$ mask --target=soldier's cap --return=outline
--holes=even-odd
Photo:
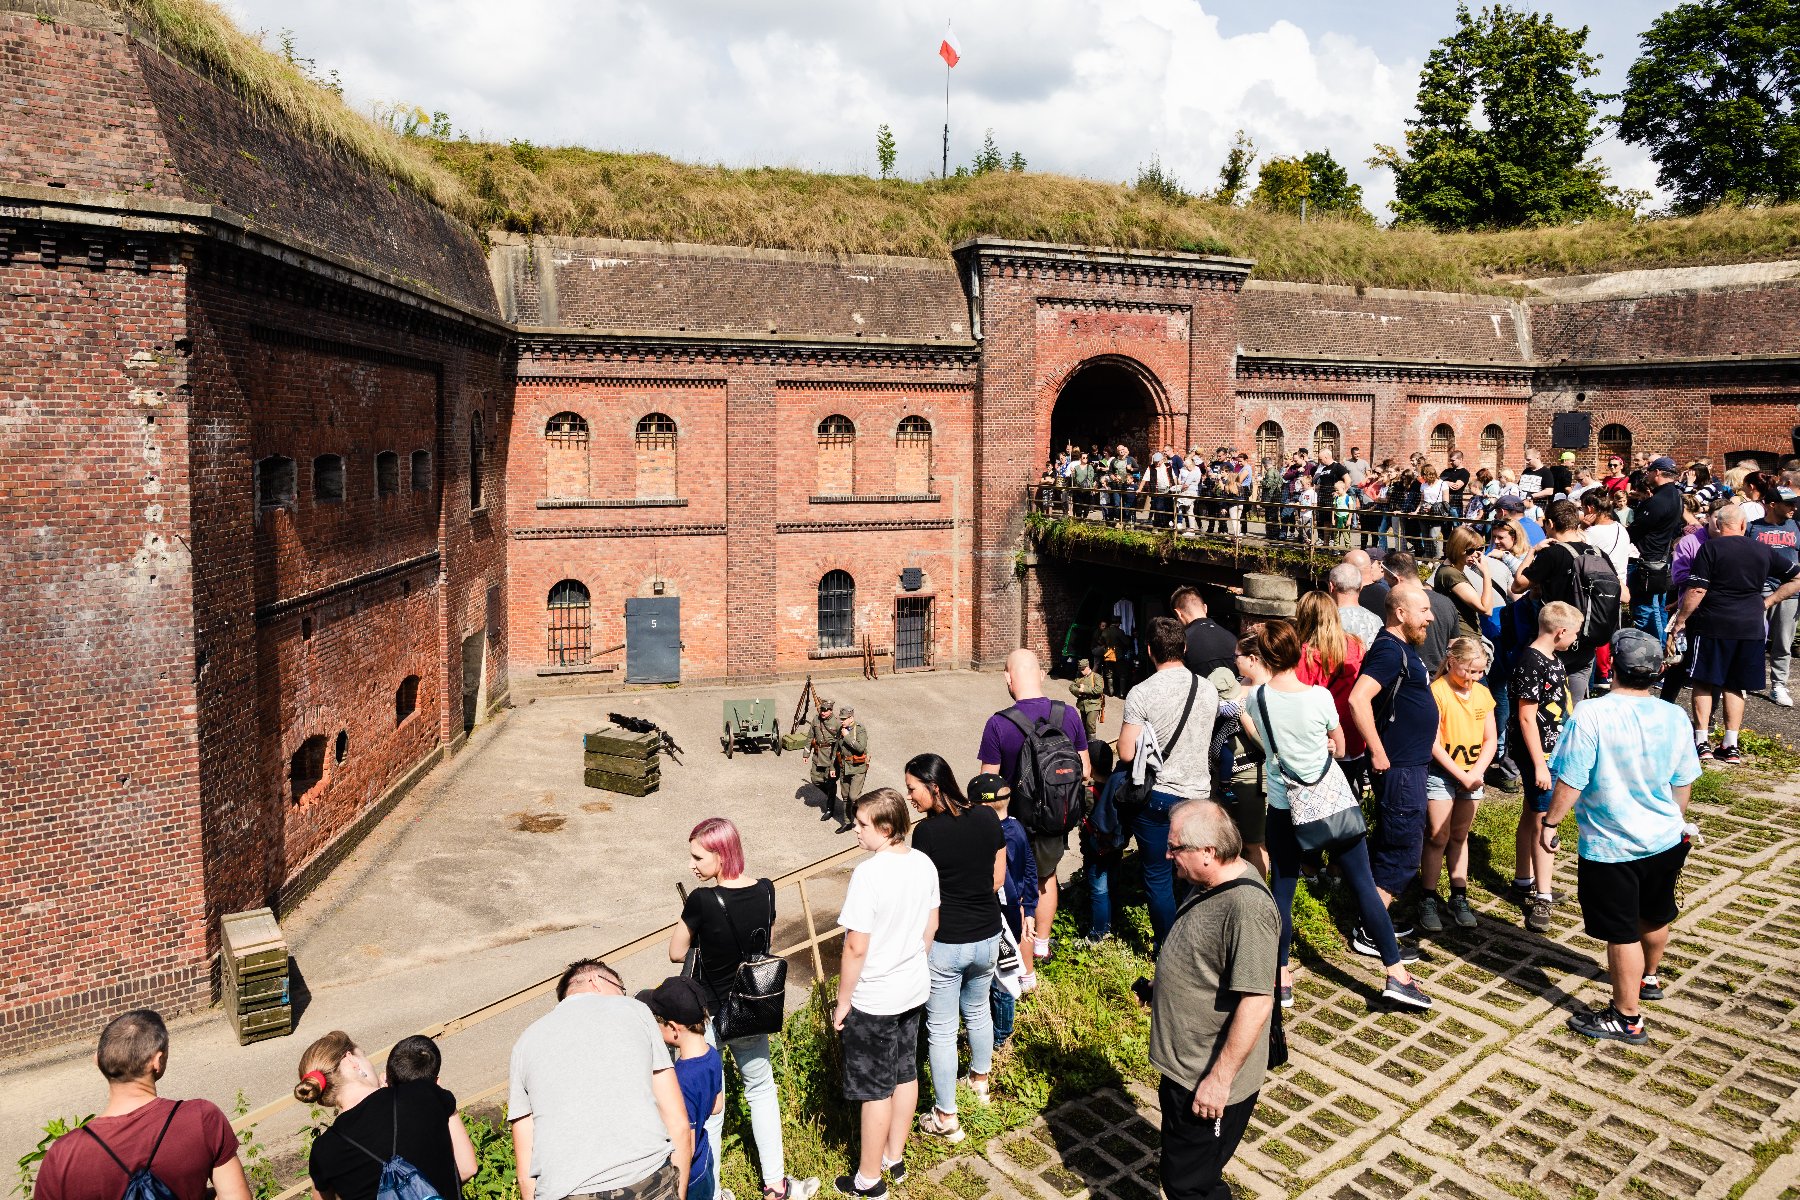
[[[996,803],[1003,799],[1010,799],[1012,792],[1011,786],[1003,776],[993,773],[981,773],[970,780],[967,793],[970,800],[974,803],[987,804]]]
[[[1086,658],[1078,659],[1078,669],[1091,669],[1091,665],[1090,660]]]
[[[848,704],[844,704],[835,710],[839,715],[847,717],[854,715],[854,708]]]
[[[834,704],[830,699],[820,695],[817,700],[818,709],[822,711],[834,709]]]

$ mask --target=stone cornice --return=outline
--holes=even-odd
[[[933,519],[887,519],[798,521],[778,522],[775,529],[778,534],[903,531],[946,530],[955,528],[959,521],[953,518]],[[962,523],[966,526],[968,522],[965,518]]]
[[[1039,308],[1066,308],[1087,311],[1115,311],[1154,312],[1186,316],[1191,316],[1192,307],[1187,305],[1142,301],[1134,301],[1087,297],[1038,296],[1034,299]]]
[[[892,391],[903,390],[909,393],[930,392],[967,395],[973,392],[973,381],[966,383],[928,382],[924,381],[899,384],[890,379],[878,380],[783,380],[776,381],[777,390],[840,391]]]
[[[512,537],[517,540],[535,540],[660,537],[725,536],[726,526],[722,523],[701,524],[586,527],[531,527],[512,530]]]
[[[1239,380],[1270,381],[1279,380],[1326,381],[1377,381],[1432,382],[1530,387],[1534,374],[1532,366],[1438,362],[1413,362],[1390,360],[1365,360],[1256,355],[1241,353],[1237,355],[1236,376]]]
[[[961,261],[974,263],[982,276],[1082,283],[1107,283],[1194,290],[1240,290],[1254,265],[1253,260],[1176,251],[1143,251],[977,237],[956,245],[952,252]]]
[[[521,363],[567,365],[583,363],[754,364],[810,366],[853,366],[924,369],[943,368],[973,370],[979,360],[979,347],[973,342],[961,344],[866,342],[859,339],[833,339],[770,337],[766,339],[696,334],[636,333],[607,333],[558,330],[522,329],[517,333]]]

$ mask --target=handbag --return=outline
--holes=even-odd
[[[1158,773],[1146,764],[1143,784],[1137,784],[1130,781],[1129,775],[1120,789],[1115,801],[1118,806],[1135,809],[1149,806]],[[1192,679],[1188,696],[1179,722],[1167,747],[1158,747],[1164,762],[1172,752],[1186,727],[1197,693],[1199,676],[1190,672]]]
[[[1307,782],[1290,772],[1275,743],[1273,725],[1267,708],[1265,689],[1258,688],[1256,700],[1269,741],[1269,754],[1277,763],[1285,784],[1296,842],[1303,851],[1314,853],[1344,848],[1367,835],[1367,824],[1354,792],[1336,761],[1327,753],[1325,767],[1317,778]]]
[[[742,959],[714,1017],[716,1036],[720,1042],[777,1033],[784,1027],[787,962],[768,953],[774,919],[773,896],[770,897],[769,925],[763,930],[765,944],[763,951],[746,954],[722,897],[715,888],[714,895]]]

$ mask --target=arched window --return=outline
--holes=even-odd
[[[637,422],[634,435],[636,454],[636,495],[641,499],[677,497],[679,484],[677,450],[678,429],[675,421],[663,412],[651,412]]]
[[[402,680],[395,693],[395,721],[397,727],[416,711],[418,687],[420,680],[417,675],[411,675]]]
[[[432,484],[431,452],[424,449],[419,449],[412,452],[410,462],[411,489],[415,492],[429,492]]]
[[[1502,427],[1496,424],[1490,424],[1483,429],[1480,439],[1480,466],[1485,467],[1497,476],[1503,465],[1505,454],[1505,436]]]
[[[1255,435],[1255,453],[1260,465],[1260,460],[1269,459],[1279,466],[1285,456],[1284,443],[1284,431],[1279,423],[1271,420],[1258,425]]]
[[[855,586],[853,578],[846,571],[834,570],[823,576],[818,585],[818,649],[823,650],[849,649],[855,646],[854,608]]]
[[[306,795],[323,781],[327,741],[324,735],[315,735],[306,739],[290,758],[290,798],[292,803],[299,804]]]
[[[550,589],[547,602],[548,622],[548,662],[554,666],[568,666],[583,665],[589,662],[591,651],[591,604],[589,589],[578,580],[564,579]]]
[[[1621,459],[1623,469],[1630,471],[1632,463],[1632,434],[1629,428],[1619,424],[1607,424],[1599,430],[1596,460],[1596,469],[1604,476],[1608,459],[1615,456]]]
[[[278,455],[271,455],[258,461],[256,465],[256,488],[259,511],[290,505],[295,500],[296,481],[296,465],[293,459]]]
[[[386,498],[396,495],[399,490],[399,457],[396,452],[384,451],[377,455],[375,461],[376,484],[378,497]]]
[[[823,419],[817,427],[818,445],[817,495],[849,495],[854,493],[854,450],[856,430],[849,418],[840,414],[834,414]]]
[[[1321,450],[1330,449],[1334,458],[1341,459],[1340,434],[1338,427],[1333,422],[1322,422],[1315,429],[1313,435],[1313,451],[1316,458]]]
[[[924,495],[931,493],[932,443],[932,427],[925,417],[913,415],[901,419],[896,434],[896,493],[903,495]]]
[[[313,460],[313,498],[318,503],[340,503],[344,500],[345,472],[343,457],[336,455],[320,455]]]
[[[484,503],[483,475],[484,463],[484,426],[482,414],[477,412],[472,414],[470,423],[469,456],[469,493],[471,510],[480,509]]]
[[[1447,424],[1440,423],[1432,429],[1429,440],[1428,455],[1433,464],[1441,469],[1447,462],[1449,454],[1455,449],[1455,436],[1453,428]]]
[[[576,412],[566,411],[552,416],[546,424],[545,437],[546,496],[552,498],[586,498],[589,493],[589,429],[587,421]]]

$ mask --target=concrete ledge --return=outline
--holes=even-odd
[[[536,501],[535,506],[539,510],[562,509],[622,509],[645,508],[671,508],[688,507],[689,499],[674,497],[657,497],[652,498],[592,499],[588,498],[570,499],[549,499]]]

